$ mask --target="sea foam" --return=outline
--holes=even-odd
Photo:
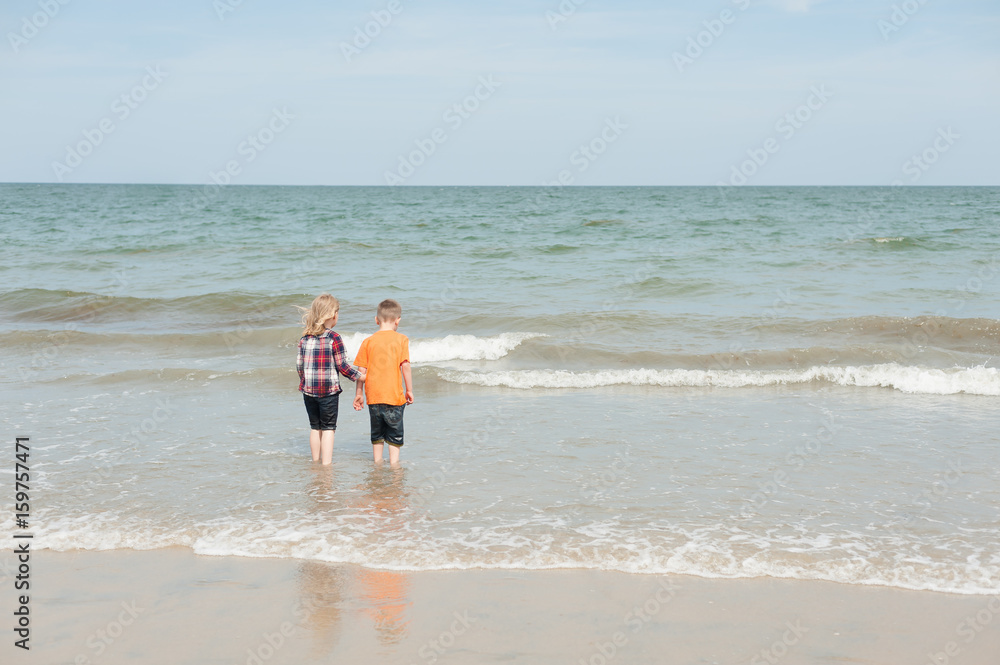
[[[830,581],[855,585],[873,585],[971,595],[995,595],[998,591],[998,560],[987,547],[963,541],[954,556],[929,556],[940,551],[933,542],[916,539],[887,550],[881,537],[843,531],[785,537],[723,525],[657,525],[638,531],[611,518],[572,527],[530,520],[501,520],[458,532],[442,530],[429,534],[426,523],[405,521],[401,516],[335,515],[289,523],[287,518],[243,520],[221,519],[171,528],[107,512],[95,515],[57,518],[37,530],[37,548],[57,551],[134,549],[147,550],[181,546],[201,555],[299,559],[366,566],[375,569],[405,571],[493,569],[498,570],[590,569],[638,574],[681,574],[720,579],[774,578]]]
[[[498,360],[529,339],[547,336],[539,333],[519,332],[507,332],[495,336],[483,337],[471,335],[449,335],[442,338],[410,339],[410,357],[412,363],[427,363],[457,360]],[[369,336],[362,332],[342,335],[348,357],[354,359],[363,340]]]
[[[962,393],[975,395],[1000,396],[1000,369],[989,367],[954,368],[945,370],[888,363],[863,366],[816,366],[805,369],[765,370],[616,369],[575,372],[556,369],[496,371],[485,372],[442,370],[438,374],[441,379],[456,383],[523,389],[542,388],[592,388],[621,385],[675,387],[719,387],[730,388],[757,387],[822,382],[844,386],[893,388],[905,393],[946,395]]]

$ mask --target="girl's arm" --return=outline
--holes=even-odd
[[[357,382],[363,379],[363,375],[349,364],[346,358],[346,352],[341,337],[335,333],[332,337],[332,346],[334,363],[337,369],[342,375],[351,380]]]

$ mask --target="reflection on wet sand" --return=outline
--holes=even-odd
[[[298,581],[300,604],[295,616],[302,627],[308,630],[313,638],[313,654],[328,653],[335,647],[339,639],[344,603],[348,595],[344,590],[351,579],[348,570],[342,565],[307,560],[301,564],[298,570]],[[335,466],[317,466],[312,469],[312,477],[305,491],[310,498],[310,511],[319,516],[337,505],[334,486]]]
[[[313,640],[313,654],[328,653],[336,646],[339,639],[342,620],[342,607],[345,600],[345,586],[349,579],[349,574],[343,566],[321,562],[305,562],[298,568],[298,578],[300,601],[300,607],[296,612],[296,618],[301,621],[300,625],[311,633]]]
[[[335,486],[336,465],[315,468],[306,492],[310,499],[310,510],[318,517],[331,510],[341,511],[347,504],[350,509],[376,517],[375,523],[379,524],[377,536],[388,539],[405,538],[408,515],[404,468],[373,467],[358,488],[360,495],[354,501],[349,500],[350,493],[339,493]],[[305,562],[299,567],[298,581],[301,609],[297,613],[301,626],[309,630],[313,637],[313,652],[328,653],[336,647],[339,638],[345,605],[353,595],[348,588],[351,581],[351,569],[340,565],[321,562]],[[356,576],[361,588],[356,595],[360,602],[362,612],[372,620],[377,640],[384,645],[397,644],[407,636],[410,621],[406,613],[412,602],[409,597],[410,580],[408,573],[362,568],[357,569]]]
[[[386,645],[400,642],[407,634],[409,623],[406,610],[413,603],[409,598],[409,577],[407,573],[362,568],[358,574],[359,580],[364,590],[362,596],[366,604],[365,611],[372,619],[379,641]],[[374,467],[368,474],[362,487],[365,497],[363,510],[380,517],[379,523],[384,525],[380,532],[383,537],[405,538],[407,495],[405,487],[405,469],[394,468]]]

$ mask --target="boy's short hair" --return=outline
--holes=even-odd
[[[401,318],[402,307],[396,300],[390,299],[386,299],[379,303],[377,310],[377,321],[382,322],[393,321]]]

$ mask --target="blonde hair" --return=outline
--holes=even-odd
[[[308,309],[296,306],[302,313],[301,323],[304,326],[303,335],[319,335],[325,330],[324,322],[334,317],[339,310],[339,301],[333,296],[327,293],[323,293],[315,298]]]
[[[386,299],[379,303],[377,310],[377,321],[382,322],[393,321],[401,318],[402,309],[400,304],[396,300],[390,299]]]

